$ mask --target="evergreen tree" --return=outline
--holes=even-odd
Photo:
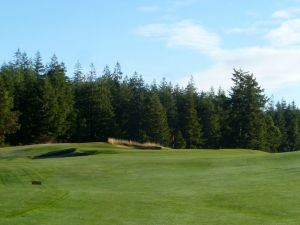
[[[128,127],[127,129],[128,135],[129,140],[144,141],[146,138],[146,132],[143,127],[143,119],[145,111],[144,105],[146,92],[146,88],[144,84],[144,81],[141,76],[136,73],[134,73],[134,75],[129,79],[128,86],[129,87],[132,94],[131,93],[131,98],[129,101],[128,122]]]
[[[123,138],[130,139],[134,138],[130,135],[130,126],[132,109],[131,104],[132,104],[133,94],[132,90],[129,85],[129,81],[127,77],[125,77],[123,81],[120,85],[119,94],[119,102],[115,109],[116,111],[116,120],[120,129],[120,134],[119,132],[118,137]]]
[[[39,124],[39,136],[37,137],[37,141],[41,143],[56,141],[56,138],[57,134],[55,128],[56,121],[56,117],[58,113],[58,107],[59,107],[56,100],[55,91],[52,85],[49,77],[48,76],[43,79],[39,80],[39,87],[38,91],[40,99],[41,107],[39,107],[39,109],[36,113],[38,114],[40,118],[38,122]]]
[[[39,117],[36,111],[39,111],[41,106],[40,101],[38,89],[38,76],[32,68],[24,72],[25,78],[23,84],[23,88],[19,97],[19,101],[18,110],[21,112],[19,120],[21,125],[21,129],[17,132],[15,138],[14,143],[20,143],[27,144],[34,143],[39,134],[38,135]]]
[[[97,77],[97,74],[96,69],[93,63],[90,64],[90,69],[88,74],[87,77],[87,81],[91,83],[95,81],[96,81]]]
[[[96,71],[94,65],[90,63],[90,70],[86,76],[85,80],[81,82],[78,80],[73,80],[76,84],[74,88],[75,88],[75,99],[76,119],[76,123],[77,131],[75,137],[79,138],[79,140],[87,141],[93,140],[94,136],[94,132],[92,127],[95,119],[93,113],[94,101],[95,103],[97,97],[96,92]],[[76,68],[78,70],[74,72],[78,74],[76,75],[82,76],[81,68]]]
[[[73,82],[74,86],[80,85],[85,79],[84,75],[82,71],[82,67],[79,61],[77,61],[77,63],[75,65],[74,75]]]
[[[281,152],[292,151],[298,150],[300,148],[300,144],[299,121],[300,121],[299,110],[295,105],[294,103],[287,105],[286,101],[281,101],[276,104],[276,108],[275,109],[270,107],[268,110],[268,114],[272,117],[275,126],[280,130],[281,138],[279,148],[280,153]]]
[[[269,114],[272,116],[275,126],[279,128],[281,136],[280,144],[279,146],[279,150],[280,152],[289,151],[288,146],[288,137],[286,127],[287,127],[285,115],[286,114],[287,106],[285,101],[280,102],[282,103],[278,102],[276,105],[276,109],[272,111],[270,110],[269,109]]]
[[[87,140],[87,121],[84,113],[87,106],[87,102],[86,104],[87,99],[87,95],[85,94],[87,86],[86,84],[87,82],[81,68],[81,65],[78,61],[75,66],[74,77],[72,85],[74,97],[74,115],[75,117],[74,122],[72,126],[72,135],[71,139],[77,141],[83,141]]]
[[[34,70],[37,76],[42,76],[44,74],[45,70],[44,66],[42,62],[42,58],[40,52],[37,52],[35,56],[34,63],[33,61],[34,65]]]
[[[93,65],[91,65],[91,68],[88,74],[86,82],[81,80],[83,79],[77,77],[82,77],[81,70],[77,69],[75,72],[75,77],[79,78],[74,80],[75,86],[75,103],[76,115],[77,113],[74,135],[75,139],[83,140],[96,141],[106,141],[108,137],[113,136],[116,128],[113,107],[111,103],[111,96],[109,88],[106,84],[104,80],[100,79],[96,79],[97,74]]]
[[[4,87],[4,83],[0,77],[0,144],[3,144],[7,135],[16,132],[19,128],[20,127],[18,123],[18,115],[20,115],[16,112],[12,111],[13,107],[13,99],[9,94]]]
[[[271,116],[270,115],[266,115],[266,132],[265,136],[266,142],[266,146],[264,150],[266,151],[273,152],[277,152],[279,151],[279,147],[281,143],[281,133],[278,127],[276,127]]]
[[[115,117],[116,122],[115,125],[115,132],[114,132],[117,137],[121,137],[122,136],[122,132],[121,125],[122,124],[121,117],[123,109],[122,106],[122,101],[123,97],[121,95],[121,84],[122,74],[121,67],[119,63],[117,63],[114,69],[114,71],[112,74],[108,66],[104,67],[103,74],[101,78],[101,82],[109,89],[111,97],[111,102],[113,109]]]
[[[176,130],[174,133],[174,135],[172,137],[173,141],[172,139],[173,144],[172,147],[176,149],[182,149],[186,148],[186,144],[185,139],[184,139],[180,130]]]
[[[150,91],[150,93],[148,93],[144,103],[145,105],[144,115],[143,119],[144,123],[144,129],[146,132],[147,138],[146,136],[146,141],[149,141],[162,144],[163,145],[169,145],[170,141],[170,131],[168,126],[166,113],[162,105],[158,96],[154,91]]]
[[[74,110],[73,108],[74,104],[73,95],[70,82],[66,75],[66,71],[65,67],[63,63],[58,63],[56,55],[54,55],[51,60],[51,62],[48,66],[46,74],[45,83],[44,81],[43,104],[48,105],[48,109],[51,113],[50,120],[48,126],[48,133],[51,134],[52,138],[60,140],[64,140],[69,138],[72,121]],[[44,113],[49,114],[49,111]]]
[[[87,118],[87,121],[91,120],[89,124],[91,125],[91,131],[90,129],[91,139],[93,140],[106,141],[108,137],[113,136],[114,134],[115,125],[113,108],[111,102],[111,98],[109,90],[106,86],[100,83],[96,83],[93,95],[93,98],[90,99],[90,104],[92,105],[90,115],[92,116],[89,118]]]
[[[19,130],[13,135],[9,135],[9,141],[13,144],[19,144],[21,143],[26,144],[33,143],[36,138],[37,132],[36,127],[37,129],[38,118],[36,113],[38,105],[37,84],[38,74],[36,74],[35,70],[30,58],[29,59],[25,52],[24,54],[19,51],[15,54],[16,59],[10,68],[13,72],[13,77],[17,76],[19,78],[15,80],[13,91],[14,101],[14,109],[20,112],[19,121],[21,125]],[[18,80],[18,82],[15,81]]]
[[[300,147],[300,141],[299,124],[299,119],[297,114],[297,110],[294,102],[292,102],[287,108],[285,115],[286,123],[286,129],[288,142],[287,145],[287,149],[290,151],[294,151],[299,149]]]
[[[263,89],[261,89],[253,75],[246,72],[234,70],[233,77],[234,86],[231,89],[230,98],[231,96],[231,119],[230,123],[232,130],[231,136],[232,134],[233,147],[241,148],[256,149],[264,149],[266,144],[265,135],[266,130],[263,109],[265,105],[266,101],[266,97],[263,93]]]
[[[178,128],[178,115],[176,101],[173,92],[173,88],[170,82],[169,84],[168,84],[165,79],[163,79],[157,91],[160,98],[160,100],[166,112],[167,117],[168,125],[173,136],[177,134],[178,132],[175,133],[175,132]]]
[[[216,96],[213,90],[209,91],[211,92],[206,93],[202,92],[200,96],[198,98],[198,102],[197,106],[198,116],[201,120],[203,136],[203,146],[206,148],[220,148],[221,144],[221,127],[219,115],[217,112],[215,100]]]
[[[122,79],[123,72],[122,72],[120,63],[118,62],[117,62],[114,69],[113,74],[113,79],[116,81],[120,82]]]
[[[190,82],[184,91],[180,111],[181,111],[180,120],[182,131],[183,136],[186,142],[186,147],[191,149],[192,148],[197,148],[201,147],[202,143],[202,133],[201,128],[198,117],[197,118],[197,113],[195,105],[195,99],[196,93],[195,88],[193,82]]]
[[[33,61],[25,53],[18,50],[11,62],[2,65],[0,71],[0,143],[26,144],[50,141],[105,141],[109,136],[140,141],[152,141],[178,148],[248,148],[274,152],[294,151],[300,149],[300,111],[293,101],[290,105],[283,101],[265,108],[267,98],[251,73],[234,70],[233,79],[234,84],[228,97],[223,90],[198,93],[192,81],[185,89],[173,86],[164,79],[158,86],[155,82],[150,86],[145,84],[141,76],[136,73],[130,78],[124,77],[119,62],[115,66],[112,73],[107,65],[101,77],[98,77],[93,63],[87,76],[82,72],[80,64],[76,64],[74,75],[72,82],[68,79],[66,69],[63,63],[59,63],[55,55],[46,68],[43,64],[41,56],[38,51]]]
[[[103,70],[103,77],[106,78],[112,78],[112,74],[109,66],[107,65],[106,65]]]
[[[220,140],[220,148],[227,148],[232,147],[231,129],[230,124],[230,100],[226,95],[224,91],[220,87],[217,94],[215,97],[215,111],[218,117],[219,121],[220,131],[221,135]]]

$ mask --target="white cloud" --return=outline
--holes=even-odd
[[[214,62],[213,66],[203,71],[194,74],[194,79],[197,86],[200,90],[209,90],[211,86],[217,87],[221,86],[225,89],[228,89],[231,85],[231,75],[233,71],[233,68],[240,69],[253,73],[262,87],[268,90],[273,90],[292,85],[296,82],[300,82],[300,69],[299,65],[300,59],[300,51],[297,49],[278,49],[263,47],[250,47],[248,48],[241,48],[237,49],[221,50],[210,55]],[[186,77],[179,81],[181,83],[187,83],[189,77]]]
[[[215,34],[208,31],[206,29],[199,25],[187,20],[186,20],[173,24],[150,24],[142,27],[138,29],[138,33],[143,36],[148,37],[154,37],[159,38],[165,41],[168,47],[184,47],[192,49],[196,49],[205,52],[213,51],[218,49],[220,41],[219,37]]]
[[[283,19],[290,18],[291,14],[289,11],[285,10],[277,10],[279,11],[275,11],[272,15],[273,18],[279,19]]]
[[[143,5],[145,6],[140,6],[138,9],[139,11],[144,12],[157,12],[161,10],[160,6],[154,5]]]
[[[271,27],[278,26],[279,26],[288,21],[291,21],[299,19],[300,13],[300,8],[296,7],[290,7],[290,8],[279,10],[274,12],[270,18],[261,19],[258,19],[251,24],[247,26],[243,27],[238,27],[228,28],[224,30],[226,35],[227,34],[245,34],[264,33],[268,33],[271,31]],[[252,17],[259,17],[256,15],[252,12],[248,13],[248,15]]]
[[[272,44],[278,46],[284,46],[299,45],[300,43],[300,19],[292,19],[290,20],[284,21],[284,22],[280,24],[280,26],[274,29],[267,33],[266,38],[269,39]]]
[[[216,34],[209,32],[205,27],[187,20],[172,24],[153,24],[147,25],[139,29],[139,33],[146,37],[158,38],[164,41],[168,47],[183,47],[198,50],[209,58],[213,62],[211,66],[202,71],[193,73],[194,80],[197,86],[200,90],[209,90],[212,86],[216,88],[221,87],[228,90],[231,85],[231,76],[233,68],[240,69],[253,73],[262,87],[269,91],[290,87],[296,83],[300,83],[300,19],[296,18],[291,18],[299,12],[295,9],[290,9],[290,16],[278,13],[273,13],[273,19],[260,25],[267,30],[262,38],[266,38],[268,44],[261,46],[249,46],[230,49],[225,49],[220,46],[220,37]],[[253,22],[255,23],[247,28],[235,28],[226,31],[230,33],[239,33],[256,32],[258,22]],[[190,73],[189,75],[177,81],[181,84],[186,84],[190,78]]]
[[[300,13],[300,8],[296,7],[291,7],[289,8],[276,11],[272,14],[272,18],[277,19],[287,19],[295,17],[299,15]]]
[[[222,87],[222,89],[228,90],[232,83],[231,82],[231,75],[233,70],[224,64],[222,63],[216,63],[211,67],[206,70],[199,72],[195,72],[192,74],[195,85],[198,89],[198,90],[205,91],[209,91],[212,87],[215,89],[221,87]],[[188,83],[190,79],[190,75],[182,78],[175,82],[181,85],[186,86]]]

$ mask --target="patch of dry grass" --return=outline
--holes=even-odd
[[[156,143],[147,142],[145,143],[140,143],[135,141],[127,140],[118,139],[112,138],[108,138],[108,143],[112,144],[113,145],[118,145],[123,146],[136,148],[141,149],[156,149],[158,150],[163,148],[164,147]]]

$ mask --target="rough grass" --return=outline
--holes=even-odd
[[[0,149],[0,224],[7,225],[69,225],[96,224],[157,225],[192,224],[203,225],[294,225],[299,224],[300,218],[300,178],[300,152],[280,154],[270,154],[256,151],[244,150],[183,150],[139,151],[114,147],[110,145],[101,143],[89,143],[85,144],[68,144],[40,145]],[[32,157],[52,151],[56,151],[69,148],[75,148],[80,151],[98,151],[96,155],[80,157],[52,158],[32,161]],[[42,180],[42,186],[31,186],[31,180]]]

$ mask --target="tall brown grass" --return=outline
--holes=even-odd
[[[127,140],[118,139],[112,138],[108,138],[108,143],[112,144],[113,145],[118,145],[123,146],[136,148],[141,149],[156,149],[158,150],[163,148],[164,147],[156,143],[147,142],[145,143],[140,143],[135,141]]]

